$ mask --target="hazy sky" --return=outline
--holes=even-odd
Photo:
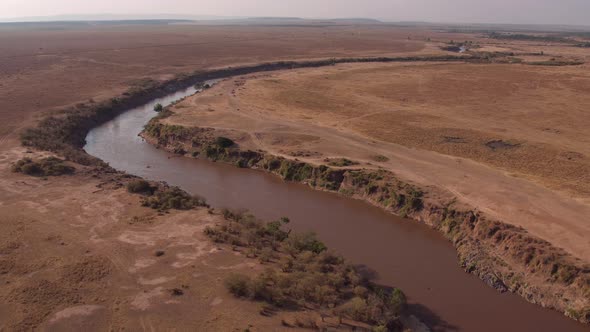
[[[464,22],[499,23],[530,23],[590,25],[590,0],[0,0],[0,18],[70,14],[177,14],[233,16],[290,16],[320,18],[339,17],[367,17],[398,21]]]

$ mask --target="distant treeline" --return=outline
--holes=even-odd
[[[524,34],[516,33],[518,34],[508,33],[504,33],[492,32],[488,34],[488,37],[493,39],[514,40],[531,41],[554,42],[562,42],[569,43],[572,41],[563,37],[547,35],[534,35]]]

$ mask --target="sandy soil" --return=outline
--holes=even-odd
[[[590,73],[583,67],[545,67],[522,65],[415,64],[357,64],[250,76],[227,81],[176,106],[175,115],[163,121],[174,124],[218,128],[246,147],[315,163],[324,163],[325,158],[345,157],[363,163],[363,167],[382,167],[392,170],[403,178],[425,186],[437,186],[456,196],[462,201],[500,220],[519,226],[590,263],[589,185],[590,171],[588,124],[586,92],[590,90]],[[390,160],[376,163],[375,157],[381,155]]]
[[[73,327],[93,331],[118,330],[188,330],[229,331],[250,328],[254,330],[281,330],[282,313],[270,318],[260,316],[258,306],[234,298],[224,289],[223,278],[236,270],[247,274],[260,272],[264,267],[227,249],[215,246],[203,233],[204,226],[213,224],[221,216],[208,214],[207,209],[161,215],[150,209],[140,207],[139,197],[128,194],[124,188],[117,188],[117,181],[103,182],[79,169],[76,175],[45,180],[9,172],[10,160],[25,153],[21,149],[2,152],[0,156],[0,184],[4,190],[0,194],[2,217],[0,230],[0,330],[12,331],[37,329],[56,331],[70,331]],[[174,288],[182,290],[183,295],[176,296],[171,293]],[[160,250],[165,253],[161,257],[154,254]]]

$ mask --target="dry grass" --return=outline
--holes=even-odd
[[[590,125],[585,106],[590,102],[590,72],[576,68],[537,68],[519,65],[443,65],[349,67],[318,72],[306,72],[296,76],[286,74],[248,82],[247,88],[239,94],[245,104],[256,105],[275,116],[282,116],[312,122],[321,122],[350,129],[370,138],[467,158],[532,177],[554,188],[567,190],[579,195],[590,195],[590,137],[585,133]],[[500,141],[516,143],[494,148],[491,142]]]

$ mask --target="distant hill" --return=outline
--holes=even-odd
[[[106,14],[77,14],[75,15],[63,15],[41,16],[20,17],[14,18],[0,19],[0,22],[10,23],[23,22],[62,22],[85,21],[148,21],[177,20],[189,20],[187,21],[204,20],[234,19],[238,17],[203,15],[193,15],[171,14],[136,15]]]
[[[4,19],[0,19],[0,23],[9,23],[24,24],[56,22],[68,22],[102,24],[100,22],[114,22],[126,24],[155,24],[189,22],[196,24],[250,24],[273,25],[310,24],[380,24],[381,22],[375,19],[363,18],[338,18],[334,19],[330,18],[311,19],[295,17],[245,17],[223,16],[201,15],[164,14],[150,15],[131,15],[105,14],[91,15],[81,14],[79,15],[64,15],[23,17]]]

